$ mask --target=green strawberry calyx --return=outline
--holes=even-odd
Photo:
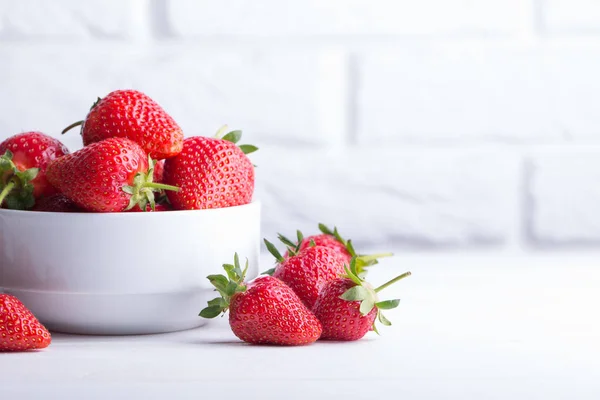
[[[333,236],[337,241],[343,245],[352,257],[356,257],[357,270],[359,276],[364,278],[367,272],[366,267],[372,266],[378,264],[378,259],[381,258],[393,256],[393,253],[384,253],[367,255],[365,254],[357,254],[352,244],[352,241],[344,239],[339,233],[337,226],[332,230],[323,223],[319,223],[318,227],[321,232],[327,235]]]
[[[19,170],[12,160],[13,156],[12,151],[8,150],[0,157],[0,205],[10,209],[25,210],[32,208],[36,202],[33,194],[34,186],[32,182],[39,173],[39,168],[31,168],[23,171]]]
[[[247,155],[254,152],[258,150],[259,148],[253,145],[247,144],[237,144],[242,136],[242,130],[235,130],[225,133],[229,129],[227,125],[224,125],[216,132],[215,137],[216,138],[228,141],[233,143],[237,145],[243,153]]]
[[[82,126],[85,122],[85,120],[79,120],[81,121],[77,121],[66,127],[61,133],[61,134],[65,134],[65,133],[73,128],[78,126]],[[92,106],[91,105],[90,111],[95,108],[102,99],[103,98],[98,97],[97,99]]]
[[[366,316],[375,308],[377,308],[377,315],[376,319],[373,323],[373,330],[379,334],[376,327],[377,320],[382,324],[389,327],[392,323],[383,315],[382,310],[386,310],[395,308],[400,304],[400,299],[385,300],[380,301],[378,297],[379,292],[400,280],[410,276],[412,272],[406,272],[396,277],[380,286],[375,288],[359,276],[357,268],[357,257],[353,257],[349,267],[345,266],[346,275],[344,277],[351,280],[355,285],[344,292],[339,298],[348,301],[356,301],[360,302],[359,310],[362,316]]]
[[[300,249],[300,245],[304,237],[301,231],[297,230],[296,232],[297,236],[297,243],[292,242],[292,241],[281,234],[278,234],[278,238],[286,247],[289,256],[293,256],[297,255]],[[267,249],[275,258],[277,264],[281,263],[285,261],[285,257],[283,257],[274,244],[270,242],[265,238],[264,242]],[[264,272],[261,274],[272,275],[276,271],[276,267],[274,267]],[[314,241],[312,244],[314,245]]]
[[[248,268],[248,259],[246,259],[244,270],[242,270],[240,263],[238,254],[235,252],[233,264],[222,264],[227,276],[221,274],[217,275],[209,275],[207,278],[216,289],[220,296],[208,301],[208,305],[200,312],[199,316],[206,318],[214,318],[221,314],[225,313],[229,307],[231,299],[236,293],[246,292],[246,287],[244,281]]]
[[[146,211],[148,203],[154,212],[156,204],[155,192],[160,192],[164,190],[179,191],[180,187],[153,182],[154,169],[157,162],[149,156],[148,161],[149,169],[145,172],[140,172],[135,175],[132,185],[125,186],[121,189],[131,196],[129,204],[125,210],[130,210],[138,205],[142,211]]]

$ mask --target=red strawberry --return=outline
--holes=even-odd
[[[241,205],[251,202],[254,189],[254,167],[246,155],[258,149],[254,146],[248,145],[235,146],[241,135],[241,131],[234,131],[229,133],[222,138],[196,137],[187,138],[184,142],[182,153],[165,161],[164,176],[164,183],[182,188],[178,193],[170,192],[166,194],[174,208],[182,210],[220,208]]]
[[[0,352],[7,351],[20,351],[45,348],[49,346],[51,342],[51,338],[50,334],[47,330],[35,317],[16,297],[5,294],[0,294]]]
[[[321,234],[306,237],[297,243],[292,242],[281,234],[279,236],[280,240],[290,247],[296,247],[296,251],[303,250],[310,246],[324,246],[332,249],[338,252],[345,260],[346,264],[349,264],[352,257],[357,257],[356,262],[360,277],[366,275],[366,267],[374,265],[378,263],[378,258],[389,257],[394,255],[391,253],[384,253],[369,255],[357,254],[352,244],[351,240],[344,239],[339,233],[337,227],[334,227],[333,231],[321,222],[318,226]],[[287,252],[284,256],[287,257]]]
[[[200,316],[207,318],[214,318],[229,308],[229,323],[234,334],[243,341],[254,344],[303,345],[311,343],[317,340],[321,333],[320,323],[301,301],[292,289],[276,278],[269,276],[261,276],[248,283],[243,282],[248,265],[242,272],[237,254],[235,254],[234,265],[227,264],[223,265],[228,277],[221,275],[212,275],[207,277],[222,296],[209,301],[207,307],[201,311]]]
[[[54,194],[57,190],[48,183],[46,176],[46,167],[50,161],[69,153],[68,149],[58,140],[39,132],[26,132],[11,137],[0,143],[0,204],[8,208],[19,209],[28,209],[33,206],[37,198]]]
[[[296,253],[290,248],[292,255],[287,258],[283,258],[272,243],[268,242],[265,238],[265,243],[268,249],[275,257],[279,264],[274,269],[267,272],[279,279],[291,287],[309,309],[313,306],[321,290],[326,283],[331,280],[342,276],[344,272],[345,259],[339,255],[336,251],[326,247],[320,246],[309,247]]]
[[[351,263],[351,267],[346,269],[347,276],[335,279],[327,282],[320,294],[314,306],[313,311],[322,324],[323,331],[321,339],[351,341],[360,339],[370,330],[377,332],[375,325],[376,318],[384,325],[392,325],[380,311],[384,309],[391,309],[397,307],[399,303],[399,299],[382,301],[378,299],[377,293],[397,281],[410,275],[410,271],[399,276],[375,289],[368,283],[358,277],[354,258]]]
[[[82,210],[72,201],[68,198],[62,194],[55,194],[50,196],[39,199],[36,203],[32,210],[34,211],[53,212],[82,212]]]
[[[111,138],[100,142],[94,143],[74,153],[55,160],[48,165],[47,176],[50,182],[66,196],[82,208],[89,211],[102,212],[118,212],[128,210],[138,205],[144,210],[149,202],[154,207],[154,191],[162,189],[171,190],[177,190],[177,188],[153,182],[152,178],[153,170],[151,162],[143,150],[137,143],[125,138]]]
[[[163,183],[164,168],[165,160],[160,160],[155,163],[154,168],[154,181],[159,183]]]
[[[183,143],[183,132],[177,124],[158,104],[145,94],[134,90],[118,90],[110,93],[105,97],[97,100],[84,120],[76,122],[65,129],[63,133],[76,126],[82,125],[81,131],[84,146],[113,137],[127,138],[137,142],[152,159],[162,159],[174,156],[181,151]]]

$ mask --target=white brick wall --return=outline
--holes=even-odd
[[[219,2],[200,0],[55,0],[0,0],[0,139],[24,130],[37,129],[56,135],[65,125],[83,117],[94,98],[117,88],[133,87],[145,91],[161,103],[190,135],[211,134],[223,123],[245,130],[247,140],[262,147],[254,158],[258,166],[257,197],[264,202],[263,234],[273,237],[276,231],[309,230],[318,220],[338,225],[359,244],[403,248],[491,248],[499,250],[584,246],[600,249],[600,133],[600,2],[589,0],[226,0]],[[62,139],[73,149],[80,147],[78,135],[74,131]]]
[[[13,40],[33,39],[43,41],[50,39],[65,39],[123,38],[132,34],[129,29],[133,20],[134,2],[130,0],[95,0],[89,1],[65,0],[0,0],[0,39]]]
[[[526,206],[530,216],[529,227],[531,237],[537,245],[547,246],[559,245],[563,246],[587,244],[600,244],[600,214],[599,210],[600,192],[600,160],[599,155],[600,147],[596,146],[569,150],[559,149],[540,151],[530,156],[527,177],[529,184],[529,190]]]
[[[315,35],[352,35],[423,34],[427,35],[444,34],[508,34],[520,30],[524,8],[519,0],[419,0],[315,0],[293,1],[269,0],[227,0],[216,3],[209,0],[168,0],[169,27],[180,36],[213,35],[255,35],[259,36],[288,35],[308,36]]]

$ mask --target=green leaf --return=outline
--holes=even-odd
[[[359,309],[361,313],[361,315],[365,316],[374,308],[375,304],[373,298],[369,297],[362,301]]]
[[[221,139],[222,135],[229,129],[228,125],[224,124],[226,125],[221,126],[217,131],[214,136],[216,138]]]
[[[253,145],[243,144],[244,145],[239,145],[239,147],[245,155],[250,154],[257,151],[259,148]]]
[[[350,279],[356,284],[360,286],[361,284],[362,286],[362,282],[359,277],[354,274],[348,267],[347,265],[344,265],[344,269],[346,273],[346,276]]]
[[[276,269],[275,267],[272,268],[267,270],[262,273],[261,275],[268,275],[272,276],[274,273]]]
[[[376,304],[377,308],[387,310],[396,308],[399,304],[400,303],[400,299],[392,299],[394,300],[389,300],[377,302]]]
[[[299,230],[298,229],[296,233],[297,235],[297,240],[298,246],[300,245],[304,238],[304,237],[301,231]]]
[[[381,335],[380,334],[376,326],[375,322],[373,322],[372,327],[373,330],[377,335]]]
[[[233,142],[231,143],[236,143],[240,140],[242,135],[242,131],[240,130],[235,130],[226,134],[222,139],[228,141]]]
[[[208,301],[208,306],[213,306],[226,307],[226,302],[222,297],[218,297]]]
[[[279,252],[275,246],[270,242],[266,239],[264,239],[264,242],[268,250],[277,260],[277,261],[282,262],[284,261],[284,259]]]
[[[220,306],[212,305],[214,306],[209,306],[205,308],[201,311],[199,315],[204,318],[209,318],[209,319],[217,317],[223,310]]]
[[[234,264],[235,268],[234,271],[237,275],[239,277],[243,276],[242,275],[242,270],[240,265],[238,253],[236,252],[234,255]]]
[[[246,258],[244,270],[243,271],[242,270],[241,281],[244,281],[245,278],[249,267],[249,263],[248,258]],[[244,284],[244,292],[246,288],[246,287]]]
[[[339,242],[345,245],[346,245],[346,241],[341,237],[337,229],[337,227],[334,227],[334,230],[333,235],[336,239]]]
[[[333,232],[325,225],[321,223],[319,223],[318,226],[319,229],[322,233],[330,235],[333,235]]]
[[[348,301],[359,301],[364,300],[370,297],[368,290],[364,287],[360,285],[357,285],[345,291],[340,297],[342,299]]]
[[[13,157],[13,153],[9,150],[7,149],[2,157],[3,159],[11,161]]]
[[[293,242],[289,239],[281,234],[278,234],[278,239],[287,246],[295,248],[296,247],[296,243]]]
[[[232,281],[231,281],[227,284],[225,292],[227,296],[231,297],[232,296],[236,293],[237,289],[239,286],[236,282]]]
[[[386,326],[390,326],[392,325],[390,321],[382,314],[384,313],[379,312],[378,315],[378,319],[382,324]]]
[[[18,174],[19,178],[21,179],[22,183],[26,183],[31,181],[37,176],[39,172],[39,168],[31,168],[26,170],[19,173]]]
[[[223,264],[223,267],[226,272],[229,279],[232,280],[236,279],[236,274],[234,271],[235,268],[234,265],[230,264]]]
[[[358,276],[358,273],[356,263],[356,257],[353,257],[350,262],[350,270],[353,275]]]
[[[223,275],[209,275],[207,278],[215,288],[221,292],[225,293],[226,292],[226,288],[229,282],[229,280]]]
[[[315,241],[312,239],[311,238],[309,245],[311,247],[315,247],[316,245]]]
[[[352,257],[355,257],[357,255],[355,250],[352,244],[351,240],[348,240],[346,244],[346,248]]]

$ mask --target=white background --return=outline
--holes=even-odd
[[[221,0],[121,0],[87,1],[0,0],[0,139],[25,130],[40,130],[56,136],[64,126],[83,118],[96,97],[124,87],[146,91],[169,111],[188,135],[210,135],[225,123],[245,131],[245,140],[262,148],[252,159],[259,165],[256,197],[264,202],[263,233],[272,239],[276,231],[289,233],[297,227],[308,231],[319,221],[335,224],[360,245],[429,251],[442,249],[512,251],[545,251],[556,248],[593,248],[600,244],[600,41],[600,2],[592,0]],[[73,151],[81,145],[76,131],[63,138]]]

